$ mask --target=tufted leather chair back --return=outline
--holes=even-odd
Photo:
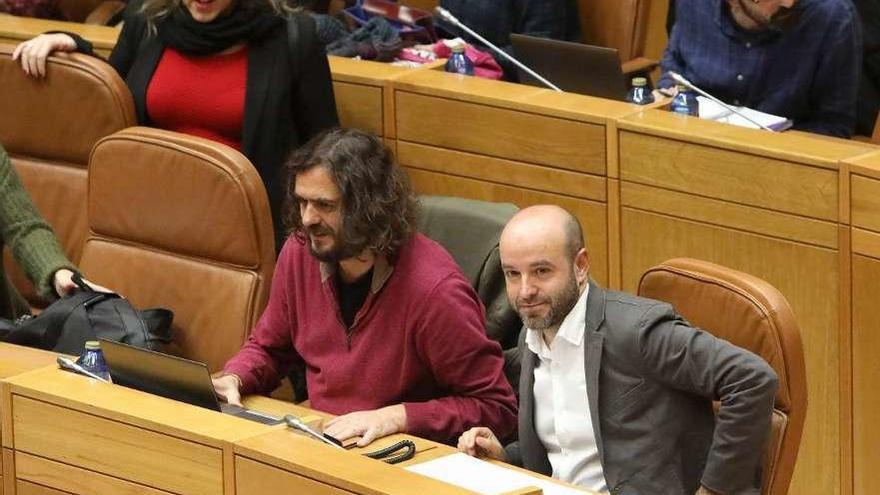
[[[79,261],[86,232],[86,171],[90,150],[100,138],[135,124],[136,120],[132,98],[127,87],[112,67],[96,58],[78,54],[63,54],[49,58],[46,79],[36,79],[26,76],[19,65],[11,59],[14,45],[0,44],[0,139],[38,210],[53,228],[68,257],[75,263]],[[11,280],[18,290],[33,304],[37,304],[37,297],[30,283],[6,253],[4,262]]]
[[[753,276],[704,261],[676,257],[650,269],[642,276],[638,291],[640,296],[668,302],[692,324],[760,356],[771,365],[779,377],[779,383],[772,420],[772,432],[763,460],[763,493],[767,495],[783,495],[787,493],[796,460],[806,415],[807,403],[806,375],[803,350],[799,328],[789,304],[781,293],[766,282]]]
[[[174,310],[175,354],[207,363],[211,371],[219,370],[228,358],[238,351],[265,306],[275,259],[273,231],[265,188],[254,166],[239,152],[213,141],[162,130],[134,126],[100,140],[91,153],[88,183],[88,235],[79,265],[95,282],[113,288],[141,308],[160,306]]]

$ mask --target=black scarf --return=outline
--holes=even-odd
[[[282,18],[268,9],[250,5],[243,6],[244,0],[238,0],[237,4],[229,14],[220,16],[211,22],[205,23],[194,20],[188,9],[183,4],[169,15],[162,18],[156,24],[159,37],[166,45],[188,55],[207,55],[220,52],[240,43],[260,39],[284,21]]]

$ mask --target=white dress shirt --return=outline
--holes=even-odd
[[[527,329],[526,341],[527,347],[539,357],[540,365],[534,368],[534,421],[537,434],[547,452],[553,470],[552,477],[602,493],[608,493],[589,410],[584,368],[584,341],[586,304],[589,288],[588,286],[562,323],[549,348],[545,343],[541,331]]]

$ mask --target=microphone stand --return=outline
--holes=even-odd
[[[669,76],[676,82],[693,90],[703,96],[720,105],[732,113],[734,113],[762,129],[772,132],[779,132],[771,128],[756,121],[738,110],[734,106],[729,105],[698,87],[678,73],[673,71],[668,71]]]
[[[461,29],[478,40],[485,45],[508,60],[509,61],[548,87],[556,91],[561,91],[563,90],[531,69],[520,62],[515,58],[499,48],[471,29],[460,21],[452,14],[447,10],[437,5],[434,10],[441,18]]]

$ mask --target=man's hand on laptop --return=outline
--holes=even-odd
[[[359,411],[343,415],[328,421],[324,426],[324,433],[342,441],[358,436],[362,437],[357,443],[358,447],[366,446],[374,440],[389,435],[405,431],[406,423],[406,414],[405,407],[401,404],[373,410]]]
[[[458,450],[471,456],[493,459],[507,462],[507,455],[502,445],[495,435],[489,428],[483,427],[475,427],[468,430],[459,437],[458,444]]]
[[[237,375],[231,374],[223,374],[218,376],[212,377],[212,383],[215,391],[220,398],[233,405],[242,406],[240,390],[241,384],[241,380]]]

